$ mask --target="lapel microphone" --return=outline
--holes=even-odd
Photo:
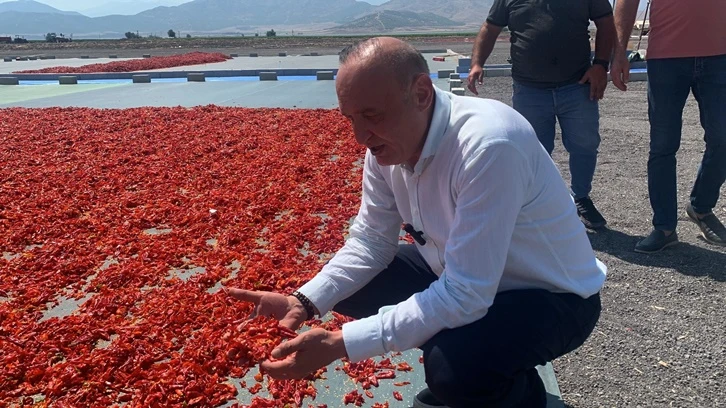
[[[426,240],[423,237],[423,231],[416,231],[412,225],[410,224],[404,224],[404,231],[411,235],[417,243],[423,246],[426,244]]]

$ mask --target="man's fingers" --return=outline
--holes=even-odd
[[[236,288],[229,288],[224,291],[229,295],[238,300],[243,301],[257,303],[259,302],[263,294],[259,292]]]
[[[589,76],[589,72],[583,76],[579,82],[579,84],[584,84],[588,82],[590,78]]]
[[[293,330],[297,330],[299,325],[298,319],[291,317],[287,316],[289,317],[286,317],[280,321],[280,325],[289,329]]]
[[[282,359],[295,352],[301,349],[303,342],[305,336],[301,335],[280,344],[271,352],[271,356],[276,359]]]
[[[271,377],[277,379],[290,379],[294,377],[292,372],[294,365],[294,359],[284,359],[286,360],[271,361],[267,360],[262,362],[260,366],[263,371]]]
[[[476,85],[477,83],[481,85],[483,82],[483,73],[476,72],[471,74],[468,79],[468,89],[473,93],[478,96],[478,90],[477,92]]]
[[[600,86],[597,91],[595,97],[596,95],[596,100],[601,100],[604,96],[604,87],[602,86]]]

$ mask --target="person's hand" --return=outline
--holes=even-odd
[[[472,65],[468,77],[468,89],[477,96],[478,92],[476,88],[477,84],[481,85],[483,81],[483,67],[479,65]]]
[[[275,292],[257,291],[252,291],[235,288],[223,288],[227,294],[238,300],[254,303],[255,307],[249,318],[253,318],[259,315],[273,317],[279,320],[281,325],[292,330],[297,330],[308,317],[305,308],[298,299],[293,296],[286,296]]]
[[[627,91],[627,84],[629,80],[630,68],[630,63],[626,57],[624,53],[616,52],[614,58],[612,62],[610,71],[611,75],[612,81],[615,87],[622,91]]]
[[[274,379],[301,379],[341,358],[347,357],[341,330],[333,332],[318,328],[307,331],[281,344],[272,351],[271,355],[274,361],[267,360],[260,364],[260,369]]]
[[[590,100],[599,100],[603,98],[605,90],[607,86],[607,70],[601,65],[596,64],[589,68],[588,70],[579,82],[581,84],[590,83]]]

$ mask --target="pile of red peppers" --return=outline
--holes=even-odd
[[[289,293],[311,278],[343,243],[346,226],[358,211],[363,148],[355,143],[349,123],[335,110],[298,110],[222,108],[214,105],[194,108],[145,108],[118,110],[70,108],[0,109],[0,255],[0,406],[106,407],[124,405],[128,407],[215,407],[234,400],[238,391],[229,379],[243,377],[285,339],[296,335],[264,316],[248,320],[252,305],[233,300],[218,289],[221,285]],[[277,381],[257,373],[254,383],[241,384],[254,394],[266,386],[271,398],[254,397],[250,407],[298,407],[316,395],[315,380],[323,377],[323,369],[306,380]],[[394,378],[397,370],[410,370],[406,365],[367,361],[341,366],[368,391],[380,380]],[[86,299],[75,312],[64,317],[43,317],[63,299]],[[194,266],[205,268],[185,281],[169,272]],[[337,315],[331,321],[312,324],[336,329],[347,319]],[[340,402],[360,404],[360,393]]]
[[[190,53],[167,56],[156,56],[149,58],[139,59],[135,59],[105,63],[88,64],[78,67],[62,66],[50,67],[41,69],[16,71],[15,74],[68,73],[96,73],[144,71],[158,69],[205,64],[223,62],[231,58],[224,54],[218,53],[192,52]]]

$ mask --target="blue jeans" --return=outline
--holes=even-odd
[[[599,123],[599,103],[590,99],[590,85],[577,83],[556,88],[544,89],[529,87],[514,80],[512,101],[514,108],[528,120],[533,127],[540,142],[551,156],[554,147],[555,135],[555,122],[559,121],[564,146],[569,153],[569,165],[571,177],[571,190],[575,199],[587,197],[590,193],[597,162],[598,149],[600,144]]]
[[[705,143],[706,147],[690,197],[690,202],[697,213],[708,213],[716,206],[721,187],[726,179],[726,55],[720,56],[661,59],[651,59],[647,60],[648,80],[648,111],[650,123],[650,150],[648,162],[648,185],[650,202],[654,213],[653,224],[656,229],[675,230],[677,223],[677,193],[676,156],[681,140],[683,108],[691,90],[699,106],[701,124],[705,131]]]

